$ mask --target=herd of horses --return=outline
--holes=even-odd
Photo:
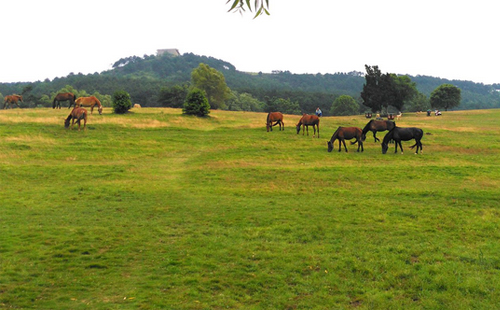
[[[74,94],[70,92],[64,93],[59,93],[54,97],[53,104],[53,109],[61,109],[61,102],[69,101],[68,109],[70,109],[73,105],[73,109],[65,120],[65,127],[68,128],[71,121],[71,126],[72,128],[76,121],[78,125],[78,130],[80,130],[80,123],[83,119],[84,123],[83,129],[85,130],[87,121],[87,110],[82,107],[90,107],[92,115],[95,106],[97,106],[98,113],[102,116],[103,107],[99,99],[94,96],[82,97],[77,98]],[[4,110],[9,102],[11,109],[13,104],[15,104],[19,107],[18,101],[23,102],[22,95],[14,95],[5,96],[4,101],[4,105]]]
[[[416,155],[419,151],[423,152],[421,140],[423,136],[423,130],[413,127],[398,127],[395,122],[388,120],[370,120],[363,129],[356,127],[345,127],[339,126],[327,143],[329,153],[333,150],[335,141],[338,140],[339,146],[338,151],[340,152],[343,145],[346,152],[348,152],[345,141],[355,139],[351,144],[358,144],[358,152],[363,152],[364,148],[363,143],[366,139],[366,134],[371,131],[376,142],[381,140],[376,137],[376,132],[388,131],[382,142],[382,153],[386,154],[389,142],[394,140],[395,146],[395,154],[398,150],[398,144],[402,154],[403,152],[401,141],[415,140],[415,144],[409,148],[412,149],[416,147]],[[82,107],[90,107],[92,115],[95,105],[100,115],[102,114],[103,107],[99,100],[94,96],[76,98],[74,94],[70,92],[56,94],[53,103],[53,109],[58,108],[62,108],[60,102],[69,101],[68,109],[74,106],[74,108],[65,120],[65,127],[73,126],[75,122],[78,124],[78,130],[80,130],[81,121],[84,120],[84,131],[86,127],[88,112]],[[320,120],[317,115],[312,115],[304,114],[296,125],[297,135],[302,130],[304,135],[309,135],[308,129],[311,125],[314,131],[313,136],[321,137],[319,128]],[[272,127],[279,125],[280,131],[285,129],[282,112],[270,112],[267,116],[266,124],[267,132],[272,131]],[[4,98],[4,110],[8,102],[11,108],[14,103],[19,107],[18,101],[24,102],[21,95],[9,95]]]
[[[375,142],[381,141],[376,136],[377,132],[389,131],[382,140],[382,153],[386,154],[389,147],[389,143],[393,141],[395,145],[395,154],[398,150],[398,144],[402,154],[403,152],[401,141],[406,141],[415,140],[415,144],[409,148],[412,149],[416,147],[416,153],[423,152],[421,140],[423,136],[423,129],[412,127],[398,127],[395,122],[388,120],[370,120],[363,129],[356,127],[347,127],[339,126],[327,143],[329,153],[333,150],[335,141],[338,140],[339,146],[338,150],[340,153],[343,145],[346,153],[348,150],[345,141],[355,139],[351,144],[358,144],[357,152],[363,152],[364,148],[363,144],[366,139],[366,134],[370,131],[372,131]],[[317,128],[319,139],[319,126],[320,120],[318,116],[314,115],[303,114],[296,126],[297,134],[299,134],[302,126],[303,136],[306,130],[308,136],[308,126],[313,126],[314,132],[313,138],[315,137]],[[266,127],[268,132],[272,131],[272,127],[278,125],[284,129],[283,114],[279,112],[270,112],[267,116]]]

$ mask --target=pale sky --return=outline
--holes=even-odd
[[[230,6],[225,0],[177,0],[107,1],[8,0],[0,2],[0,82],[26,82],[63,77],[72,72],[86,74],[108,70],[119,58],[157,54],[156,49],[177,48],[181,54],[188,53],[209,56],[229,62],[240,71],[269,73],[274,70],[287,70],[293,73],[329,73],[358,71],[365,72],[365,65],[378,66],[383,73],[422,75],[451,79],[465,80],[488,84],[500,83],[499,12],[500,4],[498,0],[453,1],[443,0],[393,0],[270,0],[270,14],[253,19],[253,14],[227,13]]]

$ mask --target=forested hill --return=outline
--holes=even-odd
[[[49,95],[56,92],[67,85],[71,85],[76,89],[85,90],[89,93],[112,94],[119,88],[129,92],[134,101],[147,106],[158,106],[158,95],[162,87],[170,87],[181,84],[185,85],[190,83],[192,70],[198,67],[199,63],[204,63],[224,74],[228,86],[234,91],[248,93],[262,101],[267,97],[278,97],[311,102],[305,106],[301,103],[302,107],[306,110],[310,110],[317,104],[323,106],[330,106],[336,96],[343,95],[349,95],[358,100],[365,81],[362,72],[358,72],[327,74],[294,74],[288,71],[274,72],[270,74],[241,72],[228,62],[210,57],[195,55],[190,52],[176,57],[168,55],[139,57],[135,56],[120,59],[114,64],[112,69],[104,72],[85,75],[72,73],[65,77],[30,83],[0,83],[0,91],[3,95],[24,92],[28,89],[32,98],[39,98],[43,95]],[[427,96],[440,85],[447,83],[455,85],[462,90],[462,102],[458,109],[500,108],[500,94],[495,88],[500,89],[500,84],[488,85],[466,81],[459,81],[423,76],[409,76],[417,85],[418,90]]]

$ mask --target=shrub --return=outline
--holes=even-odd
[[[197,88],[195,88],[189,92],[186,98],[183,108],[183,114],[202,116],[208,115],[210,112],[210,106],[204,92]]]
[[[127,112],[132,106],[130,96],[126,91],[121,90],[117,91],[113,94],[113,108],[115,113],[119,114],[123,114]]]

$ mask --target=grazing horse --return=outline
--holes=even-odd
[[[416,145],[416,154],[418,154],[419,147],[422,152],[423,153],[421,140],[423,136],[423,130],[418,128],[412,127],[398,127],[396,126],[390,131],[386,134],[383,140],[382,145],[382,153],[385,155],[388,149],[388,144],[390,140],[395,140],[395,153],[397,153],[398,143],[400,148],[403,155],[403,149],[400,141],[407,141],[415,139],[416,143],[409,148],[413,149]]]
[[[85,131],[87,119],[87,114],[88,114],[86,109],[79,107],[75,107],[70,113],[66,119],[65,122],[65,128],[68,128],[70,125],[70,120],[71,122],[71,126],[72,128],[75,122],[75,120],[78,124],[78,129],[80,132],[80,123],[83,118],[84,122],[84,128],[83,128]]]
[[[65,92],[67,93],[58,93],[55,97],[53,101],[53,109],[57,108],[61,109],[61,105],[60,102],[63,101],[69,101],[69,105],[68,109],[73,105],[75,104],[76,97],[73,93],[69,92]]]
[[[339,153],[341,149],[342,142],[347,153],[348,151],[346,147],[345,140],[357,139],[355,141],[350,143],[352,144],[358,143],[358,147],[357,152],[360,152],[360,147],[362,152],[364,151],[363,142],[361,138],[362,130],[358,127],[340,127],[333,133],[331,140],[327,142],[328,146],[328,152],[331,152],[333,149],[335,140],[339,139]]]
[[[281,131],[281,127],[283,124],[283,131],[284,129],[283,114],[280,112],[270,112],[269,114],[268,112],[266,124],[267,132],[272,131],[272,127],[277,125],[279,124],[280,131]],[[272,123],[275,122],[274,124]]]
[[[89,96],[91,97],[81,97],[75,100],[75,107],[82,107],[82,106],[91,108],[91,115],[93,112],[94,106],[97,105],[99,114],[102,115],[102,110],[103,108],[100,101],[94,96]]]
[[[304,136],[306,129],[307,131],[307,136],[308,134],[308,128],[309,126],[313,126],[314,132],[313,138],[316,133],[316,125],[317,127],[318,134],[318,138],[320,137],[319,130],[319,126],[320,120],[318,116],[317,115],[313,115],[303,114],[302,118],[301,118],[296,126],[297,132],[297,134],[299,134],[302,126],[303,134]]]
[[[5,109],[8,102],[10,104],[10,108],[12,108],[12,104],[14,103],[15,104],[20,108],[18,101],[24,102],[23,101],[23,99],[21,95],[6,95],[4,99],[4,104],[3,108]]]
[[[394,122],[387,120],[370,120],[363,129],[362,132],[362,140],[365,141],[366,139],[366,134],[368,131],[372,131],[375,142],[379,141],[381,140],[376,137],[376,132],[378,131],[382,131],[391,130],[396,126],[395,122]]]

